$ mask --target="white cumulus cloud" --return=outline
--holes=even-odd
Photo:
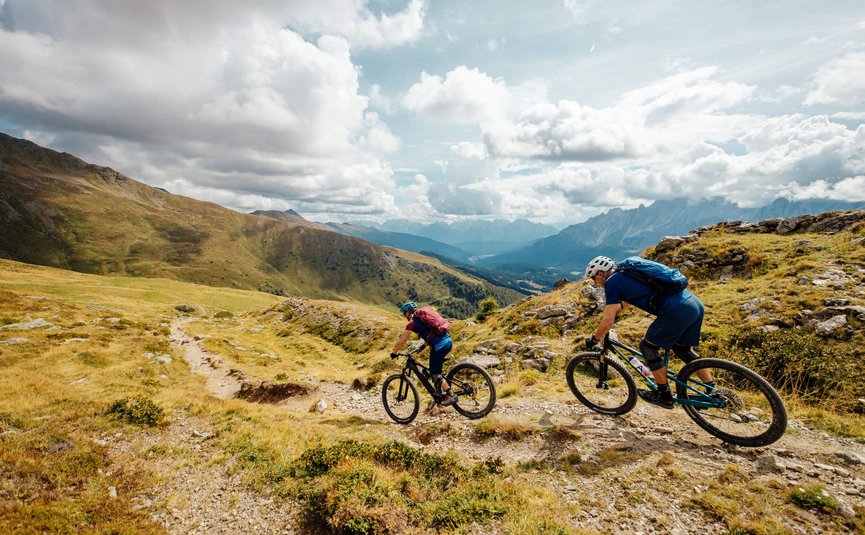
[[[198,195],[239,209],[256,208],[260,199],[269,198],[301,211],[381,213],[393,205],[386,192],[393,188],[392,171],[382,157],[399,149],[400,142],[376,113],[368,111],[368,98],[359,93],[359,68],[352,63],[350,38],[371,47],[404,40],[417,33],[417,21],[423,19],[424,3],[414,0],[399,15],[372,17],[361,2],[332,0],[319,6],[335,12],[316,12],[317,3],[262,1],[240,6],[234,2],[140,2],[81,0],[73,10],[58,0],[7,0],[0,10],[0,115],[27,127],[34,137],[51,138],[54,145],[94,162],[111,165],[134,177],[188,195]],[[297,16],[323,34],[312,40],[289,28]]]
[[[421,80],[410,87],[402,99],[402,103],[406,109],[433,121],[463,124],[489,124],[498,122],[509,104],[510,92],[503,80],[493,78],[475,68],[470,69],[465,66],[459,66],[443,77],[421,72]]]
[[[837,103],[849,105],[854,105],[865,103],[865,51],[859,51],[851,52],[840,58],[836,58],[820,68],[814,77],[813,88],[806,96],[804,104],[809,106],[821,104],[830,104]]]

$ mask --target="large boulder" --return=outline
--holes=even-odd
[[[815,327],[816,334],[822,337],[828,337],[845,326],[847,323],[847,319],[845,315],[837,315],[827,320],[817,323]]]

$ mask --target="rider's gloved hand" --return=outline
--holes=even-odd
[[[594,333],[591,337],[586,339],[585,342],[586,348],[590,350],[596,349],[598,345],[599,341],[595,338]]]
[[[391,359],[395,359],[399,356],[398,353],[394,352],[393,352],[390,353],[390,357]]]

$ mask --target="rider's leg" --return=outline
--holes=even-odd
[[[431,370],[434,374],[437,388],[439,388],[439,392],[445,394],[438,403],[444,406],[449,406],[455,404],[458,400],[458,396],[451,392],[450,386],[441,374],[445,358],[452,348],[452,341],[448,337],[442,344],[437,347],[431,347],[430,360],[430,366]]]
[[[660,352],[660,348],[645,338],[639,342],[639,348],[646,361],[647,364],[652,373],[656,383],[667,384],[666,369]]]
[[[680,358],[683,362],[688,363],[700,357],[691,346],[683,345],[678,343],[673,345],[672,349],[675,355]],[[697,375],[703,383],[707,383],[707,386],[714,387],[714,382],[710,371],[706,369],[697,370]]]
[[[645,358],[648,366],[652,373],[658,388],[658,396],[663,402],[668,403],[672,406],[672,394],[669,387],[666,371],[663,360],[660,354],[659,347],[645,338],[640,341],[639,347],[641,352]]]
[[[704,307],[702,303],[696,296],[692,295],[685,303],[684,309],[690,309],[692,318],[676,341],[673,350],[683,361],[690,362],[700,356],[692,349],[700,343],[701,331],[704,314]],[[697,375],[702,382],[707,383],[713,383],[709,386],[714,387],[713,378],[709,370],[704,369],[698,371]]]
[[[439,392],[446,392],[449,390],[450,386],[443,376],[442,374],[444,361],[446,356],[450,351],[452,344],[447,344],[446,346],[438,349],[430,348],[430,372],[434,379],[434,383]]]

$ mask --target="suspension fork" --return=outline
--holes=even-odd
[[[608,376],[608,365],[606,361],[606,346],[603,351],[599,356],[598,382],[596,386],[598,388],[607,388],[606,384]]]

